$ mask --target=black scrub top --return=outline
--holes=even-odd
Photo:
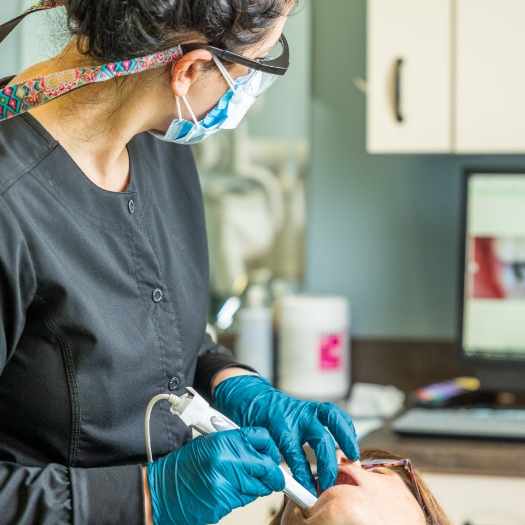
[[[137,136],[128,144],[132,180],[124,193],[108,192],[92,184],[57,141],[28,113],[0,123],[0,523],[62,525],[144,524],[143,481],[141,467],[146,461],[143,423],[146,407],[153,396],[167,392],[181,394],[192,385],[208,399],[213,375],[227,367],[237,365],[228,350],[213,343],[205,333],[208,289],[208,252],[201,190],[190,147],[165,143],[146,133]],[[153,411],[151,425],[153,454],[156,459],[189,442],[191,434],[166,403],[159,403]]]

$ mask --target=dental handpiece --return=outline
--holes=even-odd
[[[189,427],[193,428],[202,435],[207,435],[211,433],[239,429],[240,427],[219,412],[214,409],[192,388],[187,388],[193,397],[188,396],[188,394],[181,397],[175,396],[170,396],[170,400],[172,404],[171,412],[178,415],[183,422]],[[285,480],[285,485],[284,494],[304,509],[311,507],[316,503],[317,498],[301,485],[289,474],[281,467]]]

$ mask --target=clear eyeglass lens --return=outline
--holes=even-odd
[[[266,57],[263,61],[264,62],[265,62],[276,59],[282,56],[284,52],[284,48],[281,41],[279,39],[279,41],[268,53]]]
[[[277,79],[279,75],[274,75],[266,73],[259,74],[254,71],[250,78],[244,86],[244,90],[246,93],[254,98],[257,98],[269,89]]]

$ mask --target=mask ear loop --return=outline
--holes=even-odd
[[[176,103],[178,115],[178,121],[181,122],[182,120],[181,110],[180,99],[177,95],[176,98]]]
[[[212,57],[215,63],[230,87],[234,93],[236,92],[236,88],[233,79],[220,60],[214,55],[212,55]]]
[[[199,128],[201,127],[201,126],[196,117],[194,113],[185,96],[183,96],[182,99],[186,106],[190,114],[195,125]],[[179,104],[179,111],[180,109],[180,102]],[[179,118],[180,116],[180,111],[179,113]]]
[[[235,94],[236,91],[234,81],[222,63],[212,54],[212,57],[230,87]],[[185,96],[183,96],[182,99],[191,116],[193,121],[197,128],[202,128],[196,117],[190,105]],[[178,114],[178,118],[179,122],[182,121],[181,109],[180,102],[180,98],[176,95],[176,101]]]
[[[199,128],[201,127],[198,121],[185,96],[182,97],[182,98],[192,118],[195,125]],[[178,114],[178,121],[180,122],[183,120],[181,110],[180,99],[177,95],[176,97],[175,95]],[[176,64],[173,64],[172,69],[172,74],[174,69]]]

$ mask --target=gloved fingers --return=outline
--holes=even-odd
[[[281,463],[281,456],[275,443],[266,429],[260,428],[245,428],[240,431],[250,445],[259,453],[269,457],[278,465]]]
[[[273,491],[278,492],[282,491],[285,486],[285,482],[283,473],[279,467],[281,460],[279,452],[268,431],[262,428],[248,428],[237,431],[249,448],[247,451],[248,457],[241,456],[244,460],[243,467],[247,475],[246,481],[258,490],[250,493],[258,496],[267,495]],[[265,487],[265,493],[263,494],[260,487],[258,488],[258,483],[262,483]],[[242,488],[242,492],[246,493],[247,486]]]
[[[337,477],[338,469],[338,464],[335,444],[333,438],[319,421],[313,421],[305,430],[304,439],[314,451],[317,459],[317,471],[321,490],[324,491],[333,486]]]
[[[262,496],[268,495],[274,492],[280,492],[284,490],[285,486],[285,481],[283,471],[270,459],[267,463],[266,468],[256,473],[257,475],[254,474],[254,478],[253,483],[258,482],[256,496]]]
[[[294,435],[288,434],[283,434],[278,444],[285,461],[290,468],[295,479],[308,490],[317,497],[317,492],[314,480],[309,463],[303,450],[302,445]]]
[[[257,492],[247,492],[258,496],[267,495],[272,492],[281,492],[285,487],[285,482],[283,472],[275,462],[269,457],[253,451],[253,454],[244,462],[243,467],[247,476],[240,484],[248,483],[254,487],[258,487],[261,482],[269,492],[265,493]],[[243,486],[240,491],[245,493],[246,488]]]
[[[353,423],[350,417],[334,403],[324,403],[319,405],[318,414],[318,418],[321,423],[328,428],[344,453],[350,461],[358,461],[360,457],[360,452]]]
[[[270,487],[262,480],[255,477],[247,476],[241,482],[240,486],[238,488],[240,494],[243,500],[250,500],[246,502],[245,501],[244,505],[260,497],[265,497],[273,493],[281,491]],[[283,487],[284,489],[284,482]]]

